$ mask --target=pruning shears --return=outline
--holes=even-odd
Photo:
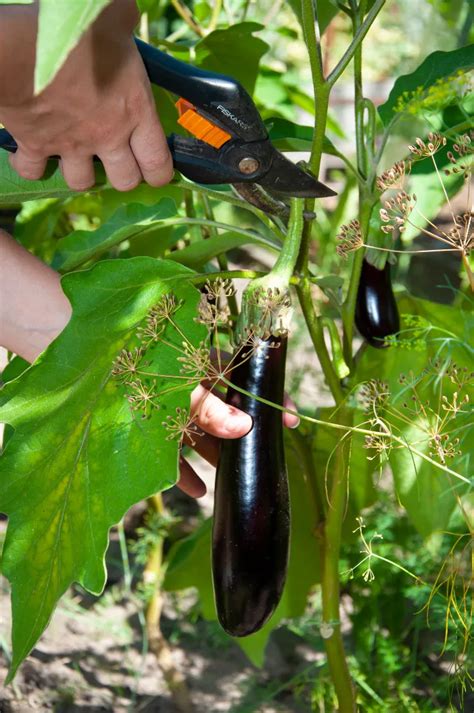
[[[255,184],[244,191],[246,199],[272,212],[258,197],[260,187],[278,202],[289,197],[315,198],[335,195],[334,191],[319,182],[312,174],[291,162],[272,145],[265,125],[252,99],[240,83],[228,76],[200,69],[178,60],[140,40],[135,40],[151,82],[177,95],[178,122],[192,137],[173,134],[167,138],[175,168],[190,180],[203,184],[233,184],[238,191],[246,184]],[[14,153],[17,147],[13,137],[5,130],[0,130],[0,147]]]

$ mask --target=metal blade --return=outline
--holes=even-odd
[[[314,198],[327,197],[337,195],[334,191],[317,180],[313,175],[294,164],[276,149],[273,149],[273,154],[270,168],[263,178],[258,179],[258,183],[272,192],[282,196],[291,197]]]

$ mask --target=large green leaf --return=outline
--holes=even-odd
[[[35,93],[38,94],[52,81],[72,50],[78,43],[81,37],[102,11],[112,0],[61,0],[40,0],[35,72]]]
[[[198,43],[195,48],[196,52],[196,62],[200,67],[229,75],[239,80],[251,95],[253,93],[259,69],[260,58],[268,51],[268,45],[262,40],[254,36],[255,32],[263,29],[262,25],[252,22],[242,22],[226,28],[213,31]]]
[[[166,235],[161,242],[163,254],[176,240],[171,233],[163,232],[172,226],[186,226],[187,219],[176,214],[176,205],[172,199],[164,198],[157,205],[147,206],[133,203],[123,205],[99,228],[94,231],[82,230],[75,231],[58,242],[58,249],[53,260],[53,266],[64,272],[71,270],[126,240],[145,238],[157,240],[161,234]],[[197,242],[182,250],[172,254],[171,259],[190,266],[200,265],[227,250],[249,243],[256,243],[277,249],[281,247],[279,242],[272,238],[251,230],[237,228],[231,233],[227,232],[217,237]]]
[[[63,288],[74,309],[70,323],[34,365],[4,387],[0,395],[0,419],[15,429],[0,460],[0,511],[8,514],[9,524],[3,554],[3,572],[11,582],[13,619],[11,677],[42,633],[58,600],[74,580],[93,593],[101,593],[106,579],[104,560],[109,528],[118,521],[132,504],[176,482],[179,442],[170,440],[165,418],[177,416],[176,408],[187,410],[192,385],[182,378],[176,349],[182,349],[183,337],[169,321],[165,334],[166,342],[148,348],[144,366],[148,373],[170,375],[166,380],[156,376],[158,406],[145,419],[139,411],[131,411],[126,388],[111,375],[114,360],[124,347],[136,343],[136,330],[149,310],[164,295],[174,293],[179,306],[172,320],[194,345],[204,339],[204,328],[194,321],[199,293],[186,283],[192,273],[175,263],[145,258],[101,262],[91,270],[70,274],[63,279]],[[142,376],[143,382],[152,387],[153,377]]]
[[[270,138],[275,147],[282,151],[311,151],[314,131],[313,127],[294,123],[294,122],[284,119],[275,117],[268,120]],[[329,154],[338,156],[340,154],[328,137],[324,137],[323,144],[323,152]]]
[[[270,633],[285,619],[302,615],[305,609],[309,590],[319,579],[319,546],[315,535],[317,522],[316,512],[308,490],[304,472],[298,455],[293,447],[291,439],[286,437],[286,455],[289,477],[292,518],[289,565],[287,578],[281,601],[268,623],[258,633],[243,638],[233,639],[245,652],[252,662],[258,666],[263,665],[265,649]],[[209,519],[191,536],[174,547],[171,552],[164,585],[166,590],[173,591],[193,587],[198,589],[201,608],[204,617],[210,620],[216,619],[211,572],[211,522]]]
[[[46,172],[42,180],[32,181],[21,178],[10,166],[8,153],[0,149],[0,206],[10,205],[42,198],[66,198],[77,193],[67,186],[55,161],[49,162]],[[100,187],[106,182],[102,166],[96,165],[96,186]]]
[[[107,250],[125,240],[134,238],[156,229],[158,225],[166,226],[165,221],[176,215],[176,206],[173,200],[165,198],[152,206],[146,206],[136,203],[125,203],[99,228],[93,231],[83,230],[75,231],[59,241],[57,250],[53,260],[53,267],[64,272],[71,270],[92,258],[96,257]]]
[[[182,249],[172,252],[168,255],[168,259],[174,260],[190,268],[197,269],[201,267],[206,263],[221,254],[248,244],[264,244],[272,247],[277,251],[280,247],[279,243],[268,238],[261,238],[257,235],[244,236],[230,231],[207,239],[194,242]]]
[[[379,107],[378,111],[383,123],[387,126],[402,107],[408,106],[411,101],[416,100],[423,96],[439,82],[461,71],[469,72],[474,69],[474,45],[469,45],[449,52],[437,51],[432,53],[424,60],[414,72],[398,77],[386,102]]]

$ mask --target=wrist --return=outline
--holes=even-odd
[[[0,345],[32,362],[56,337],[65,327],[71,315],[71,307],[61,288],[59,275],[23,248],[6,233],[0,230]]]

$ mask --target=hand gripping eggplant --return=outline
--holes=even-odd
[[[301,197],[323,197],[334,195],[333,191],[318,181],[313,175],[297,166],[283,156],[271,143],[266,128],[254,103],[244,88],[235,80],[227,76],[203,70],[178,60],[137,39],[136,43],[151,82],[180,97],[177,105],[180,116],[178,122],[195,136],[189,137],[173,134],[167,138],[175,168],[190,180],[204,184],[229,184],[256,183],[280,198],[292,196]],[[12,152],[17,148],[14,138],[5,130],[0,130],[0,147]]]

